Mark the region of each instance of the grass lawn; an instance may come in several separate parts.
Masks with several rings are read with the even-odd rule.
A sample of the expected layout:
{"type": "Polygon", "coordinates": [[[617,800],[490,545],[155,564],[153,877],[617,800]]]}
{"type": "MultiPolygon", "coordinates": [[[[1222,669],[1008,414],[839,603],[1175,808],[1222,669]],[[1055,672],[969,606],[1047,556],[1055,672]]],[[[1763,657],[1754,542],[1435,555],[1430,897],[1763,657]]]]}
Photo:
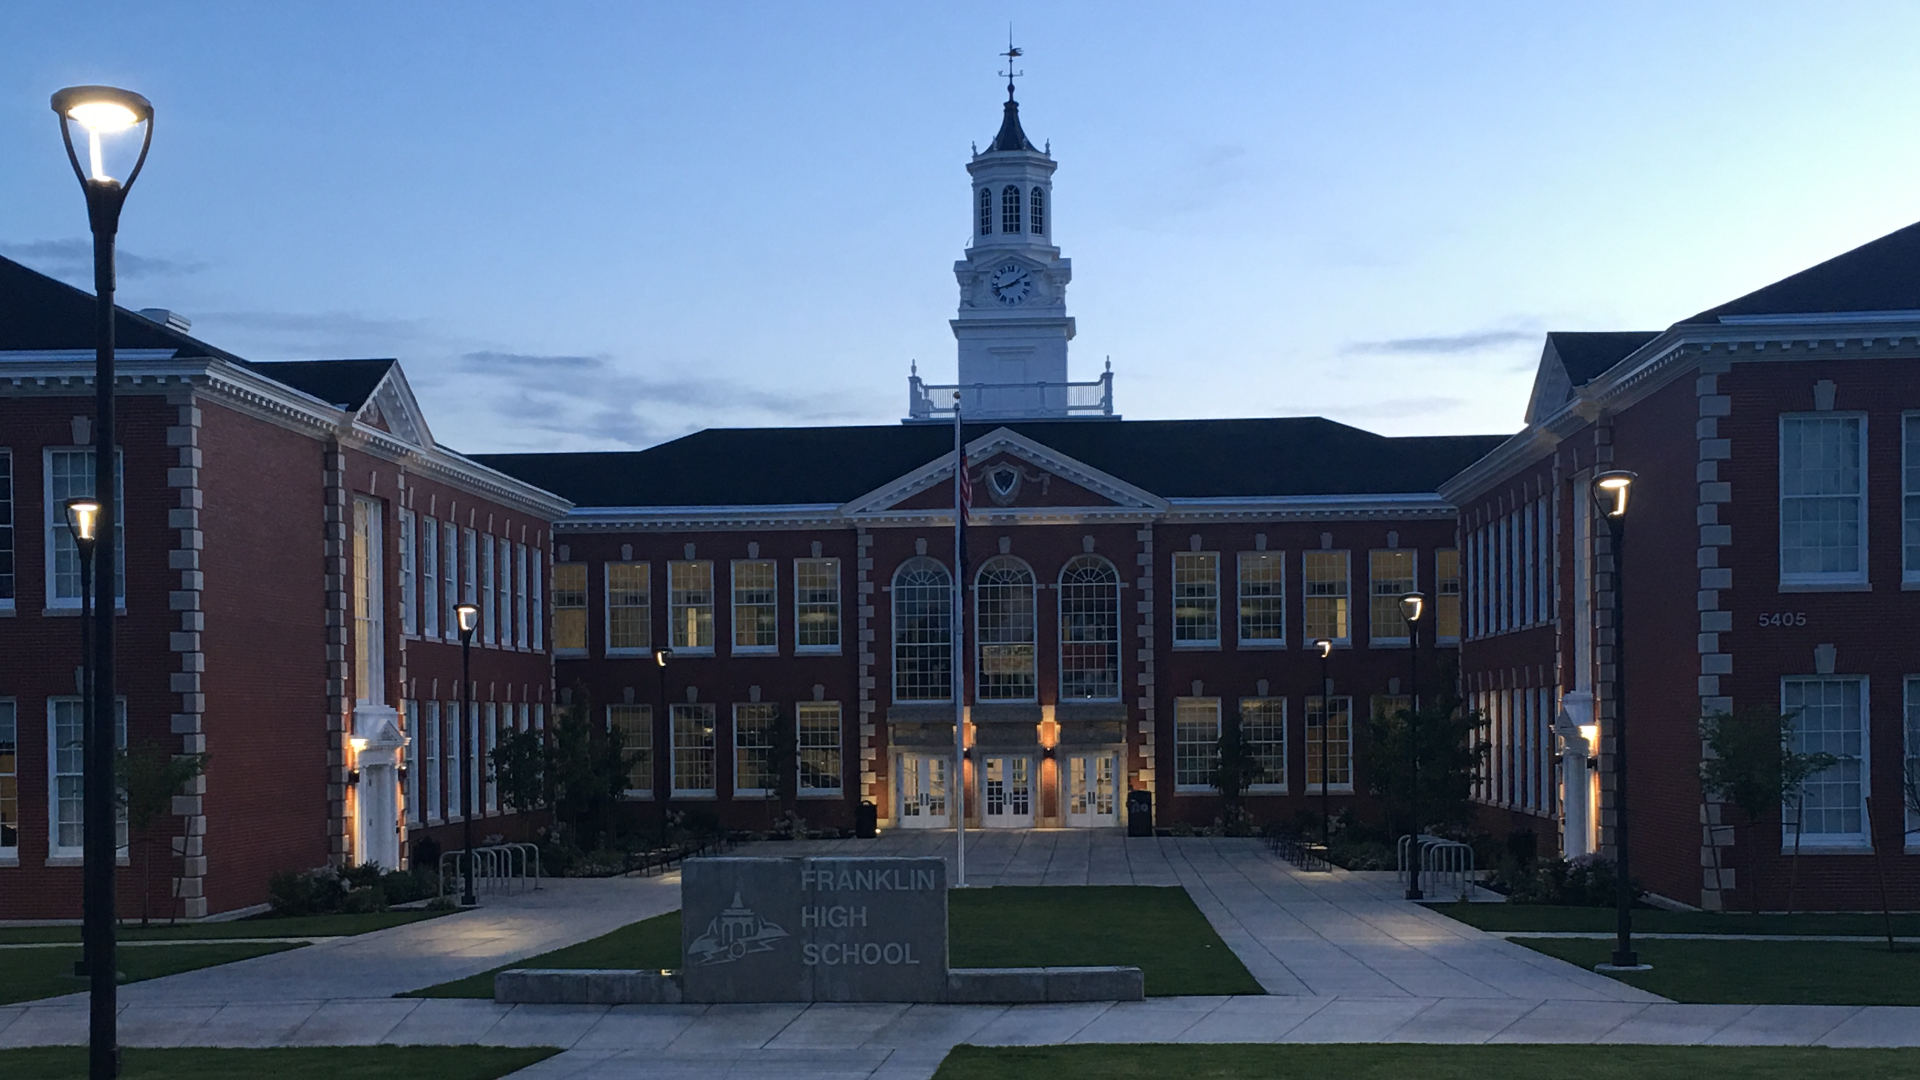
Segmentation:
{"type": "MultiPolygon", "coordinates": [[[[1079,887],[1000,887],[951,891],[949,895],[950,962],[956,967],[1007,967],[1127,965],[1142,967],[1149,996],[1208,994],[1259,994],[1265,991],[1218,936],[1183,889],[1130,886],[1087,886],[1079,887]]],[[[679,968],[681,924],[678,911],[629,925],[601,937],[511,964],[506,967],[652,969],[679,968]]],[[[492,998],[494,970],[414,992],[407,996],[492,998]]]]}
{"type": "Polygon", "coordinates": [[[956,1047],[940,1066],[934,1080],[1073,1080],[1096,1077],[1106,1080],[1318,1080],[1333,1075],[1345,1080],[1486,1080],[1490,1077],[1551,1077],[1557,1080],[1874,1080],[1920,1076],[1920,1049],[1838,1049],[1798,1047],[1484,1046],[1402,1044],[1344,1045],[1096,1044],[1052,1047],[956,1047]]]}
{"type": "MultiPolygon", "coordinates": [[[[78,946],[0,950],[0,1005],[86,991],[88,982],[71,974],[82,951],[78,946]]],[[[289,943],[264,942],[233,944],[198,944],[188,943],[117,950],[117,960],[123,983],[136,982],[255,957],[302,946],[289,943]]],[[[34,1073],[11,1073],[0,1066],[0,1076],[30,1076],[34,1073]]]]}
{"type": "MultiPolygon", "coordinates": [[[[409,1046],[405,1047],[334,1047],[253,1049],[180,1048],[176,1049],[122,1049],[122,1080],[252,1080],[269,1075],[277,1080],[332,1080],[337,1077],[353,1077],[357,1080],[493,1080],[560,1052],[552,1048],[506,1048],[471,1046],[409,1046]]],[[[0,1076],[53,1080],[85,1080],[88,1074],[85,1047],[49,1047],[0,1050],[0,1076]]]]}
{"type": "MultiPolygon", "coordinates": [[[[1615,975],[1629,984],[1681,1002],[1745,1004],[1920,1005],[1920,947],[1909,945],[1890,953],[1884,943],[1793,941],[1760,942],[1642,939],[1634,942],[1642,962],[1652,965],[1653,971],[1615,975]]],[[[1611,959],[1612,940],[1515,938],[1516,943],[1587,968],[1611,959]]]]}
{"type": "MultiPolygon", "coordinates": [[[[1693,912],[1644,908],[1633,911],[1635,932],[1662,933],[1883,936],[1886,923],[1880,914],[1842,914],[1812,913],[1791,915],[1693,912]]],[[[1611,908],[1600,908],[1507,904],[1433,904],[1431,910],[1481,929],[1496,932],[1613,932],[1617,913],[1611,908]]],[[[1894,932],[1898,936],[1920,936],[1920,912],[1893,915],[1894,932]]]]}
{"type": "MultiPolygon", "coordinates": [[[[399,910],[373,913],[283,917],[261,916],[241,920],[171,924],[156,923],[144,928],[137,923],[122,924],[118,929],[117,938],[124,941],[224,939],[299,936],[352,936],[448,915],[452,911],[399,910]]],[[[0,927],[0,944],[81,941],[80,926],[0,927]]]]}

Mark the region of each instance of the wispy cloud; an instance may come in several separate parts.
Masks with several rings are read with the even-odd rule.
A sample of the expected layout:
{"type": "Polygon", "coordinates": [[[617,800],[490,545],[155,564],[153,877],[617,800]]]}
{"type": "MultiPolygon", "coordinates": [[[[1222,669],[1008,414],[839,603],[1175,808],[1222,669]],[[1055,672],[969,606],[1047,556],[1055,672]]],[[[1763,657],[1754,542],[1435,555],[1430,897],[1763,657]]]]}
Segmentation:
{"type": "MultiPolygon", "coordinates": [[[[80,278],[90,280],[93,266],[92,240],[81,238],[16,242],[0,242],[0,254],[46,274],[67,279],[80,278]]],[[[205,263],[183,261],[140,255],[117,247],[115,254],[115,265],[120,276],[128,278],[173,277],[201,272],[207,268],[205,263]]]]}
{"type": "Polygon", "coordinates": [[[1507,329],[1471,331],[1453,334],[1353,342],[1344,347],[1343,352],[1415,355],[1439,355],[1469,353],[1536,341],[1541,337],[1539,331],[1507,329]]]}

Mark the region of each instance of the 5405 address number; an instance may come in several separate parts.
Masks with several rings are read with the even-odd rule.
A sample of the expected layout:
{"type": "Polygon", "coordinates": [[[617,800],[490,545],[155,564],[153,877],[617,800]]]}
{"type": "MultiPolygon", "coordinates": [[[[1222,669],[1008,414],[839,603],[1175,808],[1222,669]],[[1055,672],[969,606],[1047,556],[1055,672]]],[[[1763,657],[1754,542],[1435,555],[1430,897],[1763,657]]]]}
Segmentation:
{"type": "Polygon", "coordinates": [[[1807,616],[1805,612],[1777,612],[1775,613],[1763,613],[1758,616],[1758,627],[1798,627],[1807,625],[1807,616]]]}

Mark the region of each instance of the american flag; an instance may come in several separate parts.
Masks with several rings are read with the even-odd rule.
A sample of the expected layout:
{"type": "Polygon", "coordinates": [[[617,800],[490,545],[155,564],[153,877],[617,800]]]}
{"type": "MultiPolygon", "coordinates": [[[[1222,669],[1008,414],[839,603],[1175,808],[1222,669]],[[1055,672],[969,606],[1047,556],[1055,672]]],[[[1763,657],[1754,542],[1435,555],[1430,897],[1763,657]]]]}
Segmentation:
{"type": "Polygon", "coordinates": [[[973,495],[973,488],[970,472],[970,462],[963,453],[960,462],[959,485],[959,498],[960,502],[959,511],[963,520],[969,519],[973,495]]]}

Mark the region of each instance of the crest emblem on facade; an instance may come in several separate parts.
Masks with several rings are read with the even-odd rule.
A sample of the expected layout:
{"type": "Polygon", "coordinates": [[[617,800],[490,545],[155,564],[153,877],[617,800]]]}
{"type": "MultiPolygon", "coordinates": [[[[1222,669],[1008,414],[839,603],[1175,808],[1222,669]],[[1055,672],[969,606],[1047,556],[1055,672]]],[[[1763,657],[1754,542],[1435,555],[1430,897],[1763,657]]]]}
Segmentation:
{"type": "Polygon", "coordinates": [[[997,505],[1008,505],[1017,497],[1022,483],[1022,470],[1009,464],[1001,464],[987,470],[987,482],[990,497],[997,505]]]}
{"type": "Polygon", "coordinates": [[[740,893],[736,891],[731,905],[710,922],[705,932],[687,946],[688,959],[703,966],[737,961],[753,953],[772,951],[774,942],[789,936],[784,929],[758,916],[752,909],[745,906],[740,893]]]}

